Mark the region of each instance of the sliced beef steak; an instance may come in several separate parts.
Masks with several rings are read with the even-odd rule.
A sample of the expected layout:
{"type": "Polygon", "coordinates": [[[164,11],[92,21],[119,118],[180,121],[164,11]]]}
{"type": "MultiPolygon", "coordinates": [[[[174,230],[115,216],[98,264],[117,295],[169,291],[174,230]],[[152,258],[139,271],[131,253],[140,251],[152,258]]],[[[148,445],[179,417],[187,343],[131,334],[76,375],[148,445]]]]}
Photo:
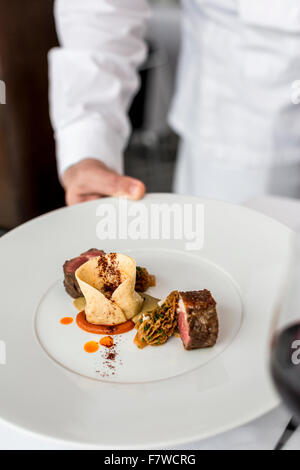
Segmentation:
{"type": "Polygon", "coordinates": [[[102,250],[100,250],[93,248],[83,253],[77,257],[66,261],[63,266],[64,276],[64,285],[67,292],[71,297],[76,298],[81,297],[82,293],[77,281],[75,277],[75,272],[77,268],[89,260],[90,258],[102,255],[106,253],[102,250]]]}
{"type": "Polygon", "coordinates": [[[211,347],[215,345],[218,335],[218,319],[216,309],[216,303],[211,294],[208,290],[203,290],[199,291],[181,292],[180,291],[177,311],[178,315],[178,325],[181,338],[185,349],[191,349],[211,347]]]}

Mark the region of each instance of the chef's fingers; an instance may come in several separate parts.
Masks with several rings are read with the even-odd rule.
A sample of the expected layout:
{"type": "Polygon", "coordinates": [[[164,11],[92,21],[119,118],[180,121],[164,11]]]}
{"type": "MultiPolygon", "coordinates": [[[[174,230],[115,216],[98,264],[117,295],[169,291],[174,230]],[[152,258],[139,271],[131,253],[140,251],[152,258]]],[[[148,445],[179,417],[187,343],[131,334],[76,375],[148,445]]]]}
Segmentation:
{"type": "Polygon", "coordinates": [[[69,190],[71,191],[66,191],[65,198],[67,206],[77,204],[83,202],[89,201],[101,198],[103,196],[100,194],[79,194],[75,191],[69,190]]]}
{"type": "Polygon", "coordinates": [[[70,205],[103,196],[124,196],[133,199],[139,199],[143,197],[145,193],[145,185],[140,181],[134,178],[121,175],[110,169],[100,161],[93,159],[85,159],[74,165],[66,170],[62,178],[66,194],[66,204],[70,205]]]}
{"type": "Polygon", "coordinates": [[[94,182],[93,187],[97,187],[100,192],[104,195],[109,196],[124,196],[135,200],[140,199],[144,196],[145,192],[145,185],[141,181],[131,177],[124,176],[105,168],[101,168],[103,169],[99,169],[99,173],[94,175],[95,179],[94,182]]]}

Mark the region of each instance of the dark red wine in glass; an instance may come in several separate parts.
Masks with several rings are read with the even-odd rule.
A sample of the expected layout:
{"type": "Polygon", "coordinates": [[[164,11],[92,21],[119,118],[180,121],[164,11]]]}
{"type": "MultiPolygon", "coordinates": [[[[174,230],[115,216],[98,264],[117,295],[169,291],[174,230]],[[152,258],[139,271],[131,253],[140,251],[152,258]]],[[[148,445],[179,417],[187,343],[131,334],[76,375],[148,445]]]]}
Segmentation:
{"type": "Polygon", "coordinates": [[[300,423],[300,229],[291,234],[290,241],[290,250],[289,261],[287,259],[286,272],[283,272],[284,282],[279,300],[279,305],[275,312],[272,327],[271,356],[270,364],[271,366],[271,374],[276,388],[284,403],[293,415],[293,421],[296,425],[300,423]]]}
{"type": "Polygon", "coordinates": [[[285,404],[293,414],[295,420],[300,424],[300,322],[298,322],[286,327],[277,333],[273,340],[271,354],[271,372],[274,383],[285,404]]]}

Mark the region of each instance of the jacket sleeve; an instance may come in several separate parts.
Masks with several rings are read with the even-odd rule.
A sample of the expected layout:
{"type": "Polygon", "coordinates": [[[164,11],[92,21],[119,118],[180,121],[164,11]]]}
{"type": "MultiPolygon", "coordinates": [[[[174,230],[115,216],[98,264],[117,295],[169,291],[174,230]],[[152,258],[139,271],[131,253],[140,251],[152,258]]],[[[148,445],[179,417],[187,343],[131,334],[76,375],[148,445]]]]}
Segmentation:
{"type": "Polygon", "coordinates": [[[143,37],[146,20],[150,14],[146,0],[56,0],[54,12],[58,36],[61,47],[52,49],[49,53],[50,113],[55,135],[59,176],[63,173],[68,167],[87,157],[97,158],[116,171],[123,172],[123,153],[130,131],[130,126],[127,114],[130,103],[139,86],[137,69],[146,57],[146,47],[143,37]]]}

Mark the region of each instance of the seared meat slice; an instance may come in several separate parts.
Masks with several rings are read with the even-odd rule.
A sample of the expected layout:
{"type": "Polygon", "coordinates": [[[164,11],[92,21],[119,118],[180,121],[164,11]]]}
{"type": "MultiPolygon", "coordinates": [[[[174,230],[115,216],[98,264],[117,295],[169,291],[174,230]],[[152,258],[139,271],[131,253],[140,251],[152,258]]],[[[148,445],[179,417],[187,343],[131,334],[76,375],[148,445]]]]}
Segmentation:
{"type": "Polygon", "coordinates": [[[71,297],[76,298],[81,297],[82,293],[77,281],[75,277],[75,271],[83,264],[93,257],[99,256],[105,254],[104,250],[100,250],[93,248],[83,253],[79,256],[70,260],[66,261],[63,266],[64,276],[64,285],[67,292],[71,297]]]}
{"type": "Polygon", "coordinates": [[[180,292],[177,310],[178,316],[178,326],[181,338],[185,349],[191,349],[211,347],[215,345],[218,335],[218,319],[216,309],[216,303],[209,291],[205,289],[200,291],[180,292]]]}

